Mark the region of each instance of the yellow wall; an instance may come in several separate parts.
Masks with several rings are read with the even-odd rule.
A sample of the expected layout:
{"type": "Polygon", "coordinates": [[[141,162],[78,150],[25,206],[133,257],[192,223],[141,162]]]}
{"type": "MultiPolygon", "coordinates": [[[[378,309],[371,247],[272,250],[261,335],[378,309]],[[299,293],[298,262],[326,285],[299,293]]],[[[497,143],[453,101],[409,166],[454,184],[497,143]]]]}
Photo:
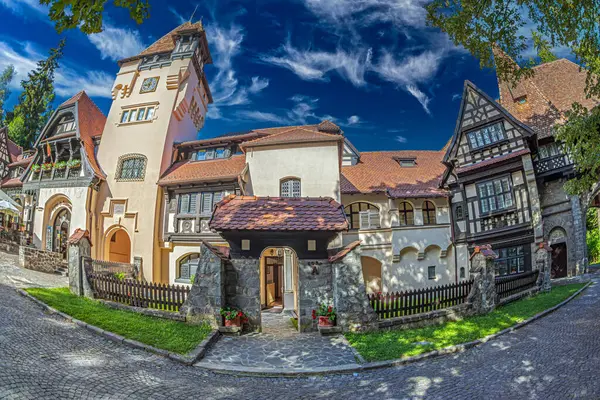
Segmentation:
{"type": "Polygon", "coordinates": [[[132,262],[131,257],[131,242],[128,235],[124,230],[120,229],[113,233],[109,241],[109,261],[115,262],[130,263],[132,262]]]}

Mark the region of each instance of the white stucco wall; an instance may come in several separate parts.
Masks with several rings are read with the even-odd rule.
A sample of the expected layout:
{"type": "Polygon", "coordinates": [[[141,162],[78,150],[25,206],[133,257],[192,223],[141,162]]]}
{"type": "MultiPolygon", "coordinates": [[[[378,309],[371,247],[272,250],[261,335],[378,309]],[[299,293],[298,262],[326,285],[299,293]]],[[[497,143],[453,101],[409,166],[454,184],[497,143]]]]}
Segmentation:
{"type": "Polygon", "coordinates": [[[169,264],[169,276],[168,280],[169,284],[178,284],[191,285],[191,283],[183,282],[175,282],[176,277],[176,273],[177,263],[181,258],[189,254],[194,253],[200,253],[200,244],[173,244],[172,251],[170,251],[168,256],[169,264]]]}
{"type": "Polygon", "coordinates": [[[289,177],[296,177],[301,179],[301,197],[331,197],[339,201],[340,166],[338,144],[334,142],[329,143],[293,145],[261,147],[247,149],[246,160],[249,166],[249,175],[250,179],[246,189],[249,195],[280,197],[280,180],[289,177]]]}
{"type": "Polygon", "coordinates": [[[416,289],[448,284],[455,282],[454,259],[453,249],[451,247],[447,252],[446,257],[441,257],[441,249],[436,246],[431,246],[425,253],[423,259],[419,260],[418,252],[411,249],[407,249],[401,254],[400,261],[394,264],[385,279],[386,283],[386,291],[395,291],[416,289]],[[428,279],[428,266],[436,266],[436,279],[428,279]]]}

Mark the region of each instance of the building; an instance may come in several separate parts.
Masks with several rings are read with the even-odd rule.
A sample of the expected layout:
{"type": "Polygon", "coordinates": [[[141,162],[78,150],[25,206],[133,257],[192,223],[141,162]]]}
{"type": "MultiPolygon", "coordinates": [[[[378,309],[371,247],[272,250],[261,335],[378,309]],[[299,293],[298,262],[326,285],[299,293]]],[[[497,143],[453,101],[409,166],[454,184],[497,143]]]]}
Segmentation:
{"type": "Polygon", "coordinates": [[[221,257],[237,256],[228,274],[239,306],[266,307],[277,305],[299,312],[299,304],[314,306],[310,287],[318,277],[319,266],[339,249],[353,249],[360,243],[360,263],[367,292],[389,292],[453,283],[469,278],[469,254],[476,244],[491,244],[501,255],[496,267],[499,275],[534,269],[531,255],[540,241],[549,241],[555,250],[555,277],[577,274],[585,265],[585,231],[579,199],[565,195],[561,184],[574,172],[569,159],[552,140],[551,125],[563,120],[558,99],[579,98],[549,84],[576,73],[568,61],[561,60],[538,67],[539,75],[514,87],[500,81],[501,101],[495,101],[467,81],[454,135],[442,150],[359,152],[333,121],[309,125],[263,128],[203,139],[201,131],[212,98],[203,67],[212,61],[202,23],[180,25],[138,55],[122,60],[113,88],[113,102],[106,118],[83,91],[59,107],[36,142],[33,160],[21,179],[33,213],[31,230],[37,247],[64,252],[64,240],[78,228],[90,232],[95,260],[141,264],[146,281],[189,284],[198,271],[201,245],[210,246],[221,257]],[[544,90],[560,96],[553,101],[544,90]]]}

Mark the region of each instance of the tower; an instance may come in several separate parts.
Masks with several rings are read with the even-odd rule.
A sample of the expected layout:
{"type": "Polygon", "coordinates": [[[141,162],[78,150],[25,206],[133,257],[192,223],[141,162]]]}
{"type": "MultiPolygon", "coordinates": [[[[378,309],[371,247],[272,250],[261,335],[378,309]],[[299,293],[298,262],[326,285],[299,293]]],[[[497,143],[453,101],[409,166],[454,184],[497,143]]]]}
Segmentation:
{"type": "Polygon", "coordinates": [[[204,65],[212,63],[205,32],[201,23],[186,22],[165,35],[138,55],[119,61],[120,68],[111,91],[113,100],[97,155],[98,161],[106,175],[106,180],[100,189],[94,209],[94,257],[101,260],[127,262],[143,262],[143,274],[147,280],[160,281],[160,252],[159,233],[164,221],[160,219],[163,197],[157,182],[172,161],[173,143],[196,139],[198,132],[203,126],[208,105],[213,101],[204,72],[204,65]]]}

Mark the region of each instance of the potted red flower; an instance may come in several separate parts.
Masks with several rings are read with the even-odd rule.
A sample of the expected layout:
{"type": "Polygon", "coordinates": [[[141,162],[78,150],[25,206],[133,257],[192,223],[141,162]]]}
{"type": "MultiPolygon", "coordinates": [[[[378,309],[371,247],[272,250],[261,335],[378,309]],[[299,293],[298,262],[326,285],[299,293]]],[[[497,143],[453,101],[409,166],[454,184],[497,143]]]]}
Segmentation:
{"type": "Polygon", "coordinates": [[[318,325],[322,327],[330,327],[334,326],[336,317],[336,311],[333,306],[322,303],[317,310],[312,314],[318,316],[318,325]]]}
{"type": "Polygon", "coordinates": [[[242,311],[237,309],[233,307],[224,307],[226,308],[221,308],[220,313],[224,319],[224,326],[229,327],[241,327],[242,323],[247,322],[247,317],[242,311]]]}

